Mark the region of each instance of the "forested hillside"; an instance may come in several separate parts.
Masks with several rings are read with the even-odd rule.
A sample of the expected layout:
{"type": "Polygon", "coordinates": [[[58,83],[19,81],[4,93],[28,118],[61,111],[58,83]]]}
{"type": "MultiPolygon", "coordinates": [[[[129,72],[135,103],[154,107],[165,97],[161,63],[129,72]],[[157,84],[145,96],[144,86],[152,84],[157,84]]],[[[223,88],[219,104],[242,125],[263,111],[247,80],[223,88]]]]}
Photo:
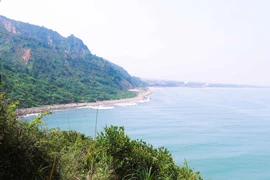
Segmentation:
{"type": "Polygon", "coordinates": [[[59,104],[75,102],[91,102],[99,100],[116,99],[135,96],[136,95],[127,90],[144,84],[139,78],[130,76],[124,69],[102,58],[92,54],[81,40],[72,35],[66,38],[54,31],[46,28],[12,20],[0,15],[0,68],[3,84],[2,90],[7,92],[7,97],[11,99],[20,101],[19,107],[29,107],[52,104],[59,104]]]}

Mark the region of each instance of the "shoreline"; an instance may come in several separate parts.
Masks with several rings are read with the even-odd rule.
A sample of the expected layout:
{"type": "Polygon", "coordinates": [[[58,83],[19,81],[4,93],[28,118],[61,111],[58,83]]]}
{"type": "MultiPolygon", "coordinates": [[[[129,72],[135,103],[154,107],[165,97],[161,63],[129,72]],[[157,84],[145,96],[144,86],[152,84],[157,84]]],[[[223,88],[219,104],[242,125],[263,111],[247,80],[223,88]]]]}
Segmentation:
{"type": "Polygon", "coordinates": [[[51,105],[37,107],[18,109],[17,108],[16,113],[18,117],[22,117],[30,114],[34,114],[41,113],[49,111],[49,112],[57,110],[61,110],[77,108],[89,106],[94,106],[92,107],[99,106],[113,104],[124,103],[140,101],[145,99],[150,95],[153,93],[149,88],[145,89],[132,89],[129,91],[135,92],[137,93],[136,97],[123,99],[110,100],[100,101],[88,103],[71,103],[67,104],[51,105]]]}

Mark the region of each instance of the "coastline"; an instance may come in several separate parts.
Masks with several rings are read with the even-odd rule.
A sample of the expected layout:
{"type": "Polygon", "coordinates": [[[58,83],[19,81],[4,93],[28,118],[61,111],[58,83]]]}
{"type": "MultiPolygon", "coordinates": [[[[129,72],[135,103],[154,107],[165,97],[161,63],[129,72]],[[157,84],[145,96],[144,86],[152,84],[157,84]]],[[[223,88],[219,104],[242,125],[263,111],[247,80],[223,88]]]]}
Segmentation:
{"type": "Polygon", "coordinates": [[[20,117],[25,116],[30,114],[34,114],[41,113],[49,111],[49,112],[57,110],[71,109],[76,108],[90,106],[97,106],[113,104],[123,103],[140,101],[145,99],[150,95],[153,93],[149,88],[145,89],[132,89],[129,91],[135,92],[137,93],[136,97],[132,98],[121,99],[111,100],[100,101],[89,103],[75,103],[65,104],[53,105],[49,105],[45,106],[28,108],[18,109],[16,111],[17,116],[20,117]]]}

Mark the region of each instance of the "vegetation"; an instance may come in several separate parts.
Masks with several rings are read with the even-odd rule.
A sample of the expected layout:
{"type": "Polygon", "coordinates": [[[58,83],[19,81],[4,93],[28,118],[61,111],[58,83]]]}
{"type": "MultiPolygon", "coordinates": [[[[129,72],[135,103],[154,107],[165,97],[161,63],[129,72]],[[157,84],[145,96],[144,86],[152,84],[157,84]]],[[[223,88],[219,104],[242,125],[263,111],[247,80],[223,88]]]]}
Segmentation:
{"type": "Polygon", "coordinates": [[[90,53],[81,40],[73,36],[65,38],[52,30],[15,21],[0,16],[0,32],[5,32],[0,34],[0,84],[2,90],[8,90],[7,94],[0,92],[0,179],[63,180],[69,179],[106,180],[110,179],[117,180],[131,180],[135,179],[144,180],[177,180],[201,180],[200,173],[189,168],[185,162],[183,166],[176,165],[167,149],[163,148],[155,148],[151,145],[139,140],[131,140],[125,133],[123,127],[110,126],[93,139],[75,131],[62,131],[58,129],[47,129],[41,119],[45,114],[40,115],[30,122],[19,120],[16,116],[15,111],[19,102],[19,107],[28,107],[49,104],[57,104],[73,102],[89,102],[98,100],[113,99],[135,96],[130,92],[126,92],[128,88],[135,87],[143,83],[137,78],[131,77],[124,69],[90,53]]]}
{"type": "Polygon", "coordinates": [[[42,114],[30,122],[26,122],[18,120],[15,114],[16,102],[11,103],[4,97],[4,93],[0,93],[0,179],[37,179],[35,180],[52,179],[70,179],[105,180],[112,179],[116,180],[120,179],[127,180],[131,180],[135,179],[142,180],[157,180],[161,179],[170,180],[201,180],[199,172],[194,172],[188,167],[186,163],[182,166],[179,166],[174,163],[172,156],[166,148],[153,148],[153,146],[138,140],[131,140],[125,133],[123,127],[118,127],[112,126],[108,127],[94,139],[86,136],[75,131],[62,131],[58,129],[47,129],[41,120],[42,114]]]}
{"type": "Polygon", "coordinates": [[[139,79],[131,76],[122,68],[106,60],[91,53],[81,40],[72,35],[67,38],[63,37],[56,32],[42,27],[16,21],[0,16],[0,31],[5,33],[0,35],[0,70],[4,82],[1,90],[7,92],[6,96],[12,100],[20,100],[19,107],[31,107],[43,105],[60,104],[82,102],[93,102],[99,100],[117,99],[124,98],[135,97],[134,93],[127,91],[127,89],[137,87],[144,83],[139,79]]]}

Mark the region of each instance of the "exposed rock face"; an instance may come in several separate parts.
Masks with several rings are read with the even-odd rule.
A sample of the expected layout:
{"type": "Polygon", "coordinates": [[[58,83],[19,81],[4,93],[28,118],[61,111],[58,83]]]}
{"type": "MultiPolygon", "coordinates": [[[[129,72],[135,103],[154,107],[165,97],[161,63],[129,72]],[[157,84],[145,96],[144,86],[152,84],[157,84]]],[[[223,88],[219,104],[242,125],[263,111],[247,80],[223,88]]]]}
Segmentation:
{"type": "Polygon", "coordinates": [[[0,15],[0,53],[1,75],[5,83],[0,89],[4,91],[8,90],[7,97],[13,100],[20,100],[20,107],[29,107],[52,104],[60,104],[84,102],[90,102],[131,96],[132,94],[124,91],[141,85],[141,81],[130,76],[125,69],[91,53],[82,40],[72,35],[66,38],[55,31],[42,27],[9,19],[0,15]],[[12,76],[16,72],[16,76],[12,76]]]}
{"type": "Polygon", "coordinates": [[[66,47],[67,52],[71,53],[72,54],[76,54],[82,56],[89,54],[90,54],[90,52],[86,45],[84,44],[82,40],[76,37],[73,34],[71,35],[67,38],[67,43],[68,41],[69,46],[66,47]]]}
{"type": "Polygon", "coordinates": [[[48,37],[48,44],[51,46],[55,45],[53,43],[53,41],[49,35],[48,37]]]}
{"type": "Polygon", "coordinates": [[[18,33],[15,27],[10,21],[4,20],[2,22],[5,28],[8,32],[12,32],[14,34],[20,34],[19,31],[18,33]]]}
{"type": "Polygon", "coordinates": [[[22,55],[23,56],[21,56],[25,63],[26,64],[28,64],[28,62],[31,57],[31,49],[27,48],[25,49],[24,50],[24,51],[22,55]]]}

